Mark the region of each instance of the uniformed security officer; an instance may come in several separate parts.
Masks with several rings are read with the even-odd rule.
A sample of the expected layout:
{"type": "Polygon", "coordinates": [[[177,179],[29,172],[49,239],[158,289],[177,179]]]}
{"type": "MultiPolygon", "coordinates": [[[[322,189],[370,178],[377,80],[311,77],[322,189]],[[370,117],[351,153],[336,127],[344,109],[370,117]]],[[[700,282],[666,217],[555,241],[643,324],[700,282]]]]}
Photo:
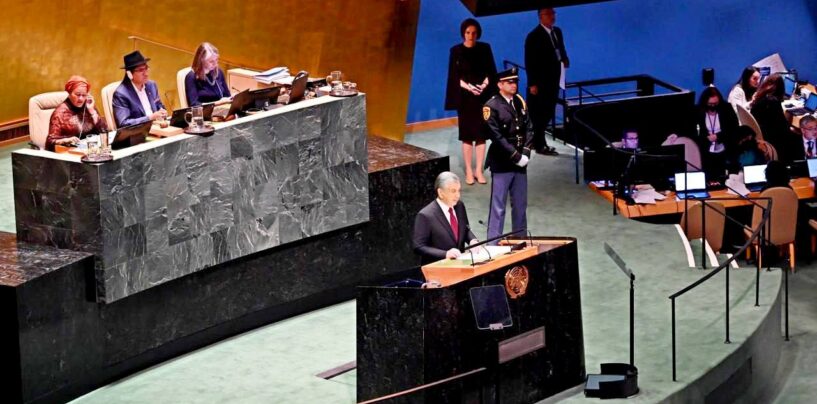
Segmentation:
{"type": "Polygon", "coordinates": [[[510,193],[511,201],[512,231],[526,230],[527,186],[526,166],[530,158],[533,139],[533,126],[530,120],[524,99],[518,93],[518,75],[515,67],[498,74],[499,93],[488,100],[483,108],[483,116],[489,129],[488,133],[492,142],[488,152],[487,163],[492,175],[491,205],[489,211],[487,238],[493,238],[502,234],[507,200],[510,193]]]}

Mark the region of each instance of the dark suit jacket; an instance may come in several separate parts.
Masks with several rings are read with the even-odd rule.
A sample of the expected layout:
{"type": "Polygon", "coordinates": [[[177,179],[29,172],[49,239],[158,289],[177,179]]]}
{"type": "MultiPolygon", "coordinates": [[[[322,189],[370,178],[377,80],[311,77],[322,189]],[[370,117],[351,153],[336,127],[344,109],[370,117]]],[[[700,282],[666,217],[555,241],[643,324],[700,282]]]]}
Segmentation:
{"type": "Polygon", "coordinates": [[[452,248],[463,249],[467,242],[476,238],[470,228],[465,206],[461,201],[454,206],[454,210],[457,217],[459,228],[459,239],[455,241],[453,232],[446,216],[435,199],[421,210],[416,217],[413,231],[412,246],[415,253],[421,256],[421,264],[425,264],[444,259],[447,251],[452,248]]]}
{"type": "MultiPolygon", "coordinates": [[[[129,79],[126,77],[116,89],[113,96],[112,104],[116,123],[118,127],[128,126],[144,122],[149,120],[135,91],[129,79]]],[[[145,85],[147,95],[152,107],[155,111],[165,108],[160,98],[157,84],[153,81],[148,81],[145,85]]]]}
{"type": "Polygon", "coordinates": [[[751,113],[755,118],[763,134],[763,139],[773,145],[778,153],[779,159],[784,160],[788,160],[788,154],[787,149],[791,143],[791,138],[796,136],[790,132],[788,122],[781,106],[781,102],[773,97],[767,97],[755,101],[752,106],[751,113]]]}
{"type": "MultiPolygon", "coordinates": [[[[558,88],[561,71],[561,67],[556,55],[553,44],[549,35],[542,25],[538,24],[527,36],[525,42],[525,61],[527,76],[527,86],[539,86],[541,91],[545,91],[558,88]]],[[[561,29],[554,26],[553,28],[563,60],[568,58],[561,29]]]]}
{"type": "MultiPolygon", "coordinates": [[[[717,110],[721,131],[718,137],[718,141],[724,145],[729,153],[736,146],[735,132],[739,125],[739,121],[735,112],[731,105],[725,102],[721,102],[717,110]]],[[[697,122],[700,131],[696,140],[703,155],[708,151],[711,144],[708,139],[708,130],[706,125],[707,115],[706,111],[699,109],[697,122]]]]}

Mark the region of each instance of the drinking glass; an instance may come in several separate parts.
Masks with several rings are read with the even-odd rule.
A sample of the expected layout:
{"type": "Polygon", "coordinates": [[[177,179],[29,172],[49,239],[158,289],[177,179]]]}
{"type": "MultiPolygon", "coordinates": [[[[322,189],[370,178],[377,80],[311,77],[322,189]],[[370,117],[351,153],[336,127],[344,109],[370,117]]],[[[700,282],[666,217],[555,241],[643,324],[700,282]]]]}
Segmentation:
{"type": "Polygon", "coordinates": [[[204,128],[203,106],[193,106],[190,111],[185,113],[185,120],[192,130],[200,130],[204,128]]]}
{"type": "Polygon", "coordinates": [[[330,74],[330,83],[333,91],[341,91],[342,89],[342,75],[341,71],[332,71],[330,74]]]}

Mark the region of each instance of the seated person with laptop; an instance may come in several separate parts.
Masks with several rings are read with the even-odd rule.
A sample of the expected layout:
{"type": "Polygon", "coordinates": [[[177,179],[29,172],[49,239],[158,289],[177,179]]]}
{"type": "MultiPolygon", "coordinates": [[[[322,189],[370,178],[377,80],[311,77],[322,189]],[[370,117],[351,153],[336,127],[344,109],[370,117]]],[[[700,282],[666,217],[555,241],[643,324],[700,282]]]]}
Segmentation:
{"type": "Polygon", "coordinates": [[[784,187],[791,188],[790,183],[790,178],[787,166],[783,162],[775,160],[768,163],[765,170],[766,183],[761,192],[767,189],[777,187],[784,187]]]}

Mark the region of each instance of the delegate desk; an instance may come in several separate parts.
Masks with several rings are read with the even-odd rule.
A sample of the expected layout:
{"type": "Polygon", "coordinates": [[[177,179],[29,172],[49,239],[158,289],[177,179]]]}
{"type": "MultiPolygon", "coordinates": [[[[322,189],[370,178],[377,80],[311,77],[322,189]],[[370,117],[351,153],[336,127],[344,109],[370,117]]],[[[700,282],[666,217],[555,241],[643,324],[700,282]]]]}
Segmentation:
{"type": "MultiPolygon", "coordinates": [[[[654,204],[642,204],[628,205],[625,200],[618,198],[614,199],[613,191],[600,188],[591,183],[589,187],[611,203],[615,200],[620,214],[628,218],[638,218],[663,215],[676,214],[683,214],[685,206],[685,201],[677,199],[674,192],[669,192],[666,199],[662,201],[658,201],[654,204]]],[[[790,184],[800,199],[811,199],[816,197],[813,181],[808,178],[798,178],[791,181],[790,184]]],[[[727,208],[739,206],[747,206],[751,202],[734,199],[730,200],[717,201],[722,204],[727,208]]],[[[738,198],[724,189],[722,190],[709,191],[711,198],[738,198]]],[[[759,196],[760,192],[753,192],[748,196],[755,197],[759,196]]],[[[689,200],[690,205],[697,202],[694,200],[689,200]]]]}
{"type": "Polygon", "coordinates": [[[107,304],[197,271],[289,243],[369,221],[369,202],[365,94],[347,98],[319,97],[228,122],[215,123],[215,134],[208,137],[177,135],[113,151],[114,161],[97,165],[81,163],[78,155],[37,150],[16,150],[12,156],[17,236],[22,241],[96,254],[96,300],[107,304]]]}
{"type": "MultiPolygon", "coordinates": [[[[357,397],[358,401],[381,397],[484,368],[480,375],[405,394],[402,402],[468,402],[481,395],[491,403],[496,395],[502,403],[527,403],[537,401],[584,382],[585,372],[577,250],[576,240],[572,238],[533,237],[533,245],[474,267],[464,260],[443,260],[421,267],[426,280],[439,282],[443,287],[431,288],[409,287],[360,287],[357,302],[357,397]],[[498,330],[478,329],[470,293],[471,289],[500,284],[501,294],[507,296],[513,325],[498,330]]],[[[512,240],[516,243],[527,240],[512,240]]]]}

